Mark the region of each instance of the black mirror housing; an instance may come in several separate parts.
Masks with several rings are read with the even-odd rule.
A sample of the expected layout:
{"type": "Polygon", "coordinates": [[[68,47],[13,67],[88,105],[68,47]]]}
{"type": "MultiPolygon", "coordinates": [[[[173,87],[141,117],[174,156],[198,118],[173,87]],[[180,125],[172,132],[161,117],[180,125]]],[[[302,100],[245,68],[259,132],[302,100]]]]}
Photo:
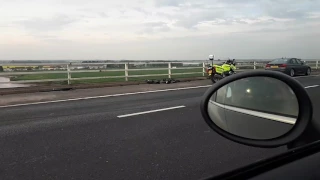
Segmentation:
{"type": "MultiPolygon", "coordinates": [[[[255,70],[257,71],[244,72],[234,75],[224,79],[216,83],[210,88],[206,92],[203,97],[200,106],[202,115],[206,123],[216,132],[222,136],[233,141],[243,144],[256,147],[261,147],[270,148],[277,147],[288,144],[296,139],[304,132],[310,121],[312,117],[313,111],[312,104],[310,99],[305,89],[299,82],[292,78],[288,76],[278,72],[274,72],[261,70],[255,70]],[[230,83],[250,77],[263,77],[272,78],[280,81],[287,85],[293,92],[296,96],[297,101],[298,105],[298,109],[297,118],[293,127],[283,134],[273,138],[270,137],[265,139],[253,139],[248,137],[244,137],[233,134],[229,132],[225,129],[218,125],[211,119],[212,115],[210,117],[208,110],[208,104],[212,99],[212,95],[216,93],[219,89],[230,83]]],[[[239,119],[234,119],[233,117],[232,121],[239,121],[239,119]]],[[[271,128],[270,131],[274,131],[271,128]]],[[[267,86],[263,88],[268,88],[267,86]]]]}

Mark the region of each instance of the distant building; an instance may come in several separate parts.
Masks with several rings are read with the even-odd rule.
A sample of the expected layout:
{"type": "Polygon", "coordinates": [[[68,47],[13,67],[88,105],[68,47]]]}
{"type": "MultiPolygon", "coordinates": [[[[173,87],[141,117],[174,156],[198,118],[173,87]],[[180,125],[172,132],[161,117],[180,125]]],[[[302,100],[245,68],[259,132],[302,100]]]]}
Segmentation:
{"type": "Polygon", "coordinates": [[[23,70],[32,70],[38,67],[39,66],[2,66],[4,71],[8,71],[23,70]]]}

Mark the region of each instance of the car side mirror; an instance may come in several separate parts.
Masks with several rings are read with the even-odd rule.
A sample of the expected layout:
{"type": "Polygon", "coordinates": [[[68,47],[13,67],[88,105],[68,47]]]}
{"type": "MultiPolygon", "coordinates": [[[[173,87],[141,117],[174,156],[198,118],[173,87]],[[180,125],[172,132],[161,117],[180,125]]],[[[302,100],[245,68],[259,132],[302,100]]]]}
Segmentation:
{"type": "Polygon", "coordinates": [[[243,72],[224,79],[216,83],[210,88],[207,91],[203,97],[201,104],[201,113],[207,124],[215,131],[226,138],[242,144],[258,147],[276,147],[288,144],[298,138],[304,131],[311,119],[313,110],[311,101],[306,91],[298,81],[283,74],[278,72],[262,71],[259,70],[250,72],[243,72]]]}

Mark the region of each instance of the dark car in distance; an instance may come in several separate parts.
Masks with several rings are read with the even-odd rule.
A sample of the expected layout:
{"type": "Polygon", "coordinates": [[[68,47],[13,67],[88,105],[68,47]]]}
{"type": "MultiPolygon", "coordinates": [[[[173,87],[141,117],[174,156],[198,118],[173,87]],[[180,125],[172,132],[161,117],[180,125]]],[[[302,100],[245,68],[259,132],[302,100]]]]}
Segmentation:
{"type": "Polygon", "coordinates": [[[278,58],[280,59],[276,59],[270,62],[265,66],[265,70],[270,70],[282,72],[291,76],[292,77],[296,75],[310,75],[311,73],[311,67],[307,65],[299,59],[295,58],[278,58]]]}

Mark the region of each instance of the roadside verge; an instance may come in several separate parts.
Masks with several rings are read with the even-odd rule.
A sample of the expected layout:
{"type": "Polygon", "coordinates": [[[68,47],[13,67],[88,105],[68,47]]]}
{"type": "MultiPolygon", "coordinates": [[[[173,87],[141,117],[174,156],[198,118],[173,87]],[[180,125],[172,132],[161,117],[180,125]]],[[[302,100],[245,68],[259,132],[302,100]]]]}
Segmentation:
{"type": "Polygon", "coordinates": [[[157,92],[173,91],[178,90],[190,89],[205,88],[211,86],[212,82],[209,80],[199,80],[195,81],[188,81],[170,84],[140,84],[124,86],[120,87],[121,86],[106,87],[92,88],[82,89],[77,89],[66,91],[60,91],[40,92],[8,94],[0,96],[0,106],[10,106],[18,104],[38,103],[50,101],[66,101],[74,99],[93,99],[96,97],[116,96],[136,94],[141,94],[157,92]]]}
{"type": "MultiPolygon", "coordinates": [[[[132,82],[128,81],[130,82],[119,82],[105,83],[89,84],[85,84],[65,85],[42,85],[26,87],[8,88],[0,89],[0,95],[18,94],[29,93],[43,92],[58,91],[67,91],[79,89],[101,88],[105,87],[109,87],[126,86],[135,85],[146,84],[146,82],[132,82]]],[[[202,80],[208,79],[205,77],[199,77],[195,78],[179,78],[180,82],[186,82],[202,80]]]]}

